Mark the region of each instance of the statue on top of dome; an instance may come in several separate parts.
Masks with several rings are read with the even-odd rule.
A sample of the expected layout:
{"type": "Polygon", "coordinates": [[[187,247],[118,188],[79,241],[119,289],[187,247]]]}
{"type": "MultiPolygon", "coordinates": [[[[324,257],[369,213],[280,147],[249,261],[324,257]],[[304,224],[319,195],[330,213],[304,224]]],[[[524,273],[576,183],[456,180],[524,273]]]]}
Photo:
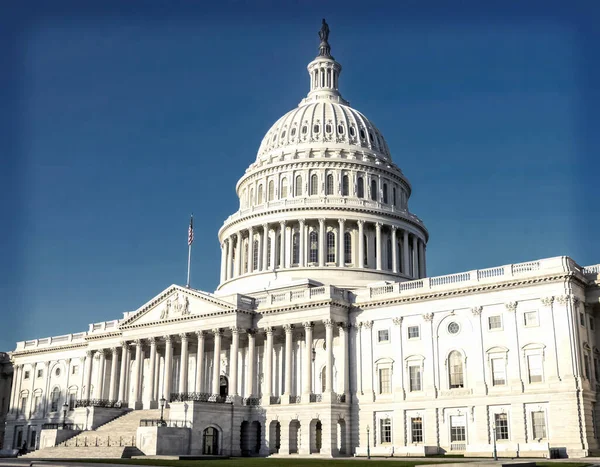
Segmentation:
{"type": "Polygon", "coordinates": [[[318,34],[321,42],[319,48],[319,56],[329,58],[333,58],[330,53],[330,46],[328,40],[330,30],[328,25],[325,19],[323,17],[322,21],[322,25],[320,30],[318,34]]]}
{"type": "Polygon", "coordinates": [[[319,32],[319,37],[321,41],[326,43],[328,42],[329,32],[329,27],[324,18],[322,20],[322,24],[321,28],[319,32]]]}

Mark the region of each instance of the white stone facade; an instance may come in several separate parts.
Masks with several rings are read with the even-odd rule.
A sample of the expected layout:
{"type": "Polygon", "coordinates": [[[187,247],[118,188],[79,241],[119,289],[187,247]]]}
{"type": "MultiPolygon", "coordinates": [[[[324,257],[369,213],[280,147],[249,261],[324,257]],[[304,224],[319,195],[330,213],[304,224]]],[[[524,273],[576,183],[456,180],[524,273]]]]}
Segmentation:
{"type": "MultiPolygon", "coordinates": [[[[101,418],[102,406],[155,410],[163,396],[170,404],[170,418],[190,428],[186,454],[267,455],[271,454],[370,455],[400,456],[450,452],[491,456],[495,437],[499,456],[547,456],[549,447],[559,448],[568,456],[583,456],[599,450],[595,402],[600,387],[600,355],[595,316],[598,310],[600,265],[583,268],[564,256],[437,277],[426,276],[426,244],[429,236],[422,221],[408,210],[411,185],[391,159],[389,148],[377,128],[343,99],[337,89],[341,67],[327,52],[309,64],[311,91],[298,107],[277,121],[264,138],[257,157],[236,186],[241,206],[218,231],[222,249],[221,283],[215,294],[173,285],[121,319],[92,324],[87,332],[19,342],[11,356],[15,371],[4,443],[13,447],[24,441],[34,449],[43,423],[81,422],[82,407],[93,407],[101,418]]],[[[161,436],[161,427],[140,431],[139,445],[161,436]]]]}

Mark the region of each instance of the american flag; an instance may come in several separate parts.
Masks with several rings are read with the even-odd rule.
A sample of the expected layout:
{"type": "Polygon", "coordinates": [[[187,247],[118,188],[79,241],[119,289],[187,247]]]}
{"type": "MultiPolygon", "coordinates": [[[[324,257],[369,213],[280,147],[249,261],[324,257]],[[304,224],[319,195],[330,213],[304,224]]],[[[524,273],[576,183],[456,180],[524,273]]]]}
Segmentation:
{"type": "Polygon", "coordinates": [[[194,240],[193,225],[193,216],[191,216],[190,221],[188,232],[188,246],[191,246],[194,240]]]}

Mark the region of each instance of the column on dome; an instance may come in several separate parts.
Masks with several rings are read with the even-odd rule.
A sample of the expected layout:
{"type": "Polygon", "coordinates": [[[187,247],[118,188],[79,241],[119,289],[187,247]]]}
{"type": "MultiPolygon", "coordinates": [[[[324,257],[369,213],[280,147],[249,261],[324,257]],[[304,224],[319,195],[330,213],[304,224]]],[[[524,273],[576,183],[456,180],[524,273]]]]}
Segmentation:
{"type": "Polygon", "coordinates": [[[263,393],[265,404],[270,404],[270,397],[272,393],[272,385],[273,363],[273,327],[266,327],[264,330],[266,334],[266,338],[264,350],[264,361],[265,385],[263,393]]]}
{"type": "Polygon", "coordinates": [[[197,341],[196,367],[195,384],[195,392],[203,392],[204,370],[204,358],[205,332],[200,330],[201,331],[196,331],[197,341]]]}
{"type": "Polygon", "coordinates": [[[91,391],[92,368],[92,364],[93,352],[89,350],[86,352],[85,369],[84,367],[85,375],[85,379],[83,399],[88,401],[91,397],[91,394],[90,389],[91,391]]]}
{"type": "Polygon", "coordinates": [[[149,373],[148,379],[149,389],[148,396],[148,400],[144,401],[146,406],[153,408],[156,401],[157,401],[156,392],[156,386],[155,382],[156,376],[156,366],[157,354],[156,341],[155,337],[151,337],[148,339],[150,346],[149,373]]]}
{"type": "Polygon", "coordinates": [[[424,244],[423,240],[419,239],[418,243],[419,263],[419,278],[424,278],[425,276],[425,267],[424,248],[424,244]]]}
{"type": "Polygon", "coordinates": [[[254,388],[254,370],[255,348],[255,337],[256,329],[247,329],[248,341],[247,368],[246,389],[245,393],[246,397],[252,397],[254,388]]]}
{"type": "Polygon", "coordinates": [[[410,277],[411,273],[409,267],[410,262],[409,259],[409,234],[407,230],[403,230],[403,240],[402,244],[403,250],[403,258],[402,273],[410,277]]]}
{"type": "MultiPolygon", "coordinates": [[[[262,271],[262,251],[263,237],[260,232],[259,228],[258,227],[256,232],[257,238],[257,249],[256,254],[255,252],[257,258],[256,271],[262,271]]],[[[254,262],[253,264],[253,271],[254,269],[254,262]]]]}
{"type": "Polygon", "coordinates": [[[338,222],[339,226],[338,231],[338,263],[339,267],[344,267],[345,263],[345,243],[344,239],[345,229],[345,219],[339,219],[338,222]]]}
{"type": "Polygon", "coordinates": [[[423,277],[425,278],[427,277],[426,260],[426,245],[424,241],[423,244],[423,277]]]}
{"type": "Polygon", "coordinates": [[[240,277],[242,269],[243,252],[242,237],[241,232],[237,232],[236,235],[235,259],[234,264],[234,277],[240,277]]]}
{"type": "Polygon", "coordinates": [[[253,227],[249,227],[248,232],[248,256],[247,260],[248,264],[247,271],[245,272],[249,273],[254,272],[254,265],[253,261],[254,257],[254,241],[253,243],[254,232],[253,227]]]}
{"type": "Polygon", "coordinates": [[[334,323],[329,319],[322,321],[325,327],[326,335],[325,343],[326,347],[326,371],[325,392],[330,394],[333,390],[333,329],[334,323]]]}
{"type": "Polygon", "coordinates": [[[127,360],[128,348],[128,344],[125,340],[120,343],[121,347],[121,363],[119,384],[118,395],[118,400],[121,404],[125,404],[126,378],[127,360]]]}
{"type": "Polygon", "coordinates": [[[416,235],[412,235],[412,256],[411,254],[412,261],[412,275],[414,279],[418,279],[419,277],[419,267],[418,252],[418,248],[417,243],[418,239],[416,235]]]}
{"type": "Polygon", "coordinates": [[[186,333],[181,333],[179,336],[181,340],[181,354],[180,363],[179,384],[178,393],[184,393],[188,392],[188,366],[189,362],[188,351],[188,337],[186,333]]]}
{"type": "MultiPolygon", "coordinates": [[[[398,262],[397,239],[397,227],[395,226],[391,226],[391,243],[392,249],[391,253],[392,255],[392,270],[394,273],[398,273],[398,262]]],[[[390,252],[387,253],[390,254],[390,252]]]]}
{"type": "Polygon", "coordinates": [[[284,258],[285,260],[284,264],[286,268],[292,267],[293,260],[292,256],[293,240],[294,230],[291,224],[286,225],[286,245],[285,249],[286,253],[284,258]]]}
{"type": "Polygon", "coordinates": [[[227,261],[227,240],[225,239],[221,244],[221,261],[220,282],[222,283],[227,279],[226,275],[227,261]]]}
{"type": "Polygon", "coordinates": [[[325,240],[325,219],[321,218],[317,221],[319,221],[319,236],[318,240],[319,244],[318,253],[319,266],[321,267],[325,266],[326,243],[325,240]]]}
{"type": "Polygon", "coordinates": [[[376,222],[376,269],[381,271],[382,267],[382,243],[381,232],[382,224],[378,222],[377,224],[376,222]]]}
{"type": "Polygon", "coordinates": [[[234,326],[230,329],[232,333],[232,341],[230,351],[230,355],[229,359],[230,367],[229,376],[230,374],[229,385],[229,394],[233,396],[238,396],[238,364],[239,342],[239,336],[240,328],[234,326]]]}
{"type": "Polygon", "coordinates": [[[364,220],[358,220],[358,237],[357,241],[358,245],[357,244],[358,258],[358,267],[363,268],[365,267],[364,260],[364,220]]]}
{"type": "Polygon", "coordinates": [[[305,322],[303,325],[305,332],[305,345],[304,366],[302,379],[303,383],[302,397],[303,401],[301,402],[310,402],[310,395],[312,391],[312,350],[313,328],[313,322],[305,322]]]}
{"type": "Polygon", "coordinates": [[[100,350],[95,353],[95,358],[98,362],[98,369],[96,377],[96,384],[94,390],[94,399],[102,399],[103,391],[104,373],[105,357],[105,353],[104,348],[100,350]]]}
{"type": "MultiPolygon", "coordinates": [[[[284,386],[284,390],[283,394],[286,396],[290,396],[292,393],[291,389],[292,383],[292,363],[293,341],[293,325],[289,324],[284,325],[285,337],[285,368],[284,372],[285,376],[284,386]]],[[[289,397],[285,401],[287,404],[289,401],[289,397]]]]}
{"type": "Polygon", "coordinates": [[[280,237],[280,241],[279,264],[275,266],[282,268],[286,268],[285,261],[285,256],[286,250],[285,246],[286,244],[285,240],[286,234],[285,236],[286,228],[286,221],[280,221],[280,231],[279,233],[280,237]]]}
{"type": "Polygon", "coordinates": [[[305,219],[300,219],[299,222],[299,267],[305,267],[306,263],[306,244],[305,219]]]}
{"type": "Polygon", "coordinates": [[[117,397],[116,390],[117,392],[117,382],[118,360],[118,351],[117,347],[111,347],[111,367],[109,393],[108,397],[109,401],[115,401],[117,397]]]}
{"type": "Polygon", "coordinates": [[[212,330],[214,337],[213,364],[212,392],[212,394],[220,394],[220,379],[221,345],[222,330],[220,328],[216,328],[212,330]]]}
{"type": "Polygon", "coordinates": [[[172,368],[173,356],[172,339],[170,335],[167,335],[162,338],[165,340],[165,354],[164,361],[165,367],[164,371],[163,392],[162,397],[166,398],[167,404],[170,403],[170,399],[172,383],[172,368]]]}
{"type": "Polygon", "coordinates": [[[267,272],[269,263],[268,254],[268,241],[269,231],[268,224],[263,224],[262,247],[262,270],[267,272]]]}

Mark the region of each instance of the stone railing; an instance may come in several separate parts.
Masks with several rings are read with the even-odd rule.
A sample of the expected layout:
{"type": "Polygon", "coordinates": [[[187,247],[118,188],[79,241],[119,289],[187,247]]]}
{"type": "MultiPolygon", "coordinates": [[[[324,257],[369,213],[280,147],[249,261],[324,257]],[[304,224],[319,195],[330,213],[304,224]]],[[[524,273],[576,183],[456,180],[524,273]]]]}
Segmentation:
{"type": "Polygon", "coordinates": [[[322,402],[322,394],[310,394],[310,396],[309,401],[312,403],[317,403],[322,402]]]}
{"type": "Polygon", "coordinates": [[[290,395],[289,398],[289,404],[297,404],[301,403],[301,396],[297,395],[294,396],[290,395]]]}
{"type": "Polygon", "coordinates": [[[261,398],[259,397],[246,397],[242,399],[242,404],[246,406],[260,406],[261,404],[261,398]]]}
{"type": "Polygon", "coordinates": [[[344,394],[335,394],[335,401],[338,403],[345,403],[346,401],[346,395],[344,394]]]}
{"type": "Polygon", "coordinates": [[[42,430],[51,429],[62,429],[69,430],[82,431],[83,429],[83,425],[81,424],[69,423],[46,423],[42,425],[42,430]]]}
{"type": "Polygon", "coordinates": [[[232,396],[222,396],[217,394],[196,392],[189,392],[185,393],[171,393],[170,398],[170,402],[185,402],[189,401],[200,402],[225,403],[232,403],[233,401],[232,396]]]}
{"type": "Polygon", "coordinates": [[[191,428],[193,425],[191,421],[187,420],[175,420],[153,419],[141,419],[139,426],[142,427],[148,427],[159,426],[181,428],[191,428]]]}
{"type": "Polygon", "coordinates": [[[583,268],[583,273],[586,275],[596,275],[600,274],[600,264],[596,264],[598,265],[587,266],[583,268]]]}
{"type": "Polygon", "coordinates": [[[274,293],[255,300],[256,307],[260,308],[289,303],[325,300],[330,299],[349,301],[350,296],[348,291],[331,286],[322,286],[290,291],[274,293]]]}
{"type": "Polygon", "coordinates": [[[272,405],[276,405],[281,404],[281,396],[270,396],[270,404],[272,405]]]}
{"type": "Polygon", "coordinates": [[[58,444],[58,446],[71,447],[136,447],[136,435],[128,436],[95,436],[87,435],[85,436],[76,436],[58,444]]]}
{"type": "Polygon", "coordinates": [[[100,399],[89,399],[85,400],[75,400],[75,408],[84,407],[94,407],[115,408],[121,408],[122,404],[116,400],[100,399]]]}

